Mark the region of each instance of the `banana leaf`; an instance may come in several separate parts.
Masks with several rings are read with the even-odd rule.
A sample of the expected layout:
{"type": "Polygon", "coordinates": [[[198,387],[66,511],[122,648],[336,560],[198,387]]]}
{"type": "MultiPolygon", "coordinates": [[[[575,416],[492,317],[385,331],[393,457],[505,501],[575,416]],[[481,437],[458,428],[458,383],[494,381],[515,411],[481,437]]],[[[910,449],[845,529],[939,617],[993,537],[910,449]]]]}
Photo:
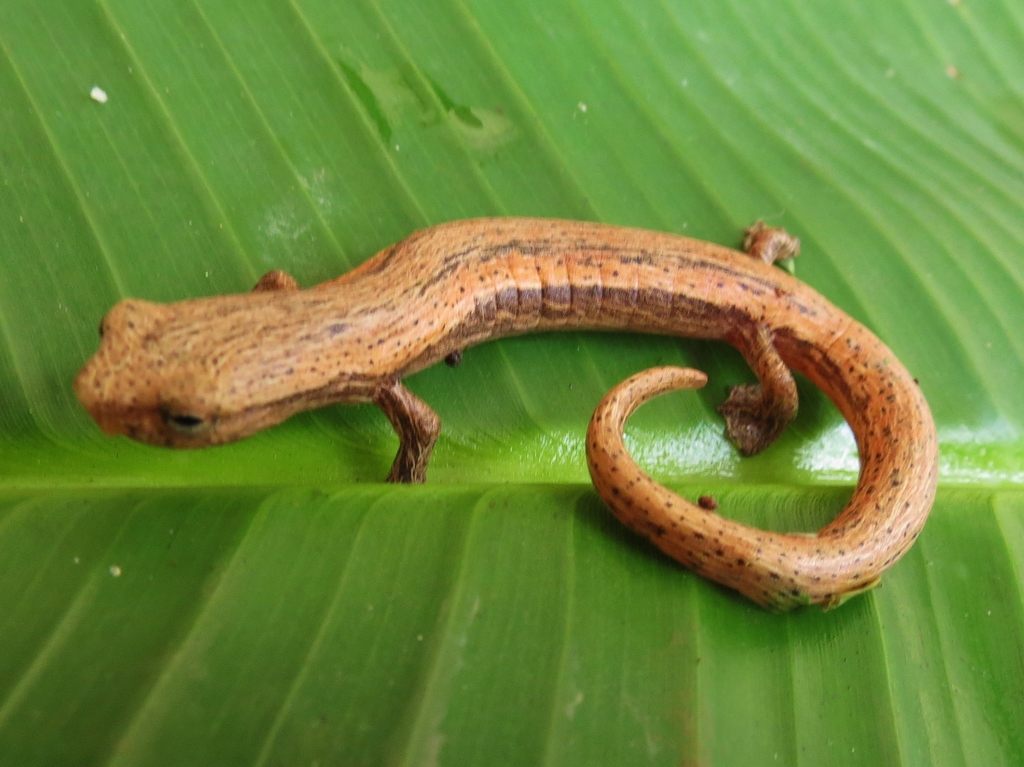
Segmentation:
{"type": "Polygon", "coordinates": [[[206,0],[6,0],[0,17],[0,765],[621,765],[1000,765],[1024,760],[1024,156],[1024,5],[995,0],[816,2],[806,0],[452,1],[206,0]],[[765,454],[743,459],[726,440],[716,409],[728,386],[753,379],[739,354],[723,344],[616,333],[535,334],[470,348],[458,368],[431,367],[406,382],[442,416],[444,428],[425,486],[383,484],[397,441],[382,413],[366,405],[305,413],[241,443],[198,451],[168,451],[103,436],[74,399],[70,381],[96,347],[100,317],[123,296],[165,301],[248,290],[265,270],[285,268],[305,287],[336,276],[420,227],[476,215],[531,215],[591,220],[672,231],[736,247],[743,227],[761,218],[803,239],[796,275],[878,334],[918,377],[936,418],[942,450],[939,499],[919,542],[876,589],[834,610],[773,615],[693,575],[618,525],[590,487],[582,448],[587,419],[606,389],[652,364],[688,364],[710,374],[706,390],[665,395],[630,421],[627,444],[648,472],[686,495],[713,494],[726,515],[775,530],[813,530],[830,520],[848,497],[859,468],[853,437],[833,405],[802,380],[800,416],[765,454]]]}

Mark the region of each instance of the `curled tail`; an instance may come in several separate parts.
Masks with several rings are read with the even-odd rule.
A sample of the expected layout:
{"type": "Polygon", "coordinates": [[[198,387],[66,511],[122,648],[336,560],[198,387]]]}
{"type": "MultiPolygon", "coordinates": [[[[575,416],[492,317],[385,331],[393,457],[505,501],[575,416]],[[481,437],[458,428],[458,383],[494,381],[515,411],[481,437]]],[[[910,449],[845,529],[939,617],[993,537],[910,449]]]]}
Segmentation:
{"type": "Polygon", "coordinates": [[[815,534],[785,534],[761,530],[733,521],[691,502],[655,482],[635,464],[625,447],[622,432],[626,421],[635,410],[655,396],[676,389],[703,387],[707,376],[697,370],[661,366],[641,372],[613,388],[596,408],[588,429],[586,446],[589,470],[598,493],[622,523],[651,540],[660,549],[700,575],[734,589],[770,610],[783,611],[807,604],[820,604],[826,609],[876,585],[884,571],[905,552],[927,517],[932,497],[921,498],[912,536],[908,542],[905,529],[894,531],[891,522],[894,510],[887,509],[864,493],[865,472],[863,468],[857,490],[838,518],[868,520],[855,531],[838,530],[835,522],[815,534]]]}

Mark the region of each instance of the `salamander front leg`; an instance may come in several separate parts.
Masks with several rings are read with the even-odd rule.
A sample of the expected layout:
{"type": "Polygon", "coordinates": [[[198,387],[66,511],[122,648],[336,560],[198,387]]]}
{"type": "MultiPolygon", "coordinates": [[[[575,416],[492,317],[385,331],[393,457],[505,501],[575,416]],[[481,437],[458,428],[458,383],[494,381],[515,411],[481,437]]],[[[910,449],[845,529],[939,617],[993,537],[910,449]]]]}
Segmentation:
{"type": "Polygon", "coordinates": [[[400,440],[400,446],[387,479],[391,482],[412,483],[423,483],[429,459],[441,428],[440,418],[428,405],[410,391],[398,380],[382,385],[374,394],[373,401],[380,407],[394,428],[400,440]]]}
{"type": "Polygon", "coordinates": [[[726,340],[738,348],[759,379],[760,384],[745,384],[732,387],[728,398],[717,410],[726,419],[726,434],[744,456],[754,455],[770,445],[796,416],[798,408],[798,398],[796,385],[791,373],[776,351],[772,343],[770,330],[763,325],[758,327],[748,336],[735,336],[726,340]]]}
{"type": "Polygon", "coordinates": [[[264,274],[259,280],[253,288],[253,292],[284,291],[295,291],[300,289],[298,282],[289,274],[281,270],[271,270],[264,274]]]}

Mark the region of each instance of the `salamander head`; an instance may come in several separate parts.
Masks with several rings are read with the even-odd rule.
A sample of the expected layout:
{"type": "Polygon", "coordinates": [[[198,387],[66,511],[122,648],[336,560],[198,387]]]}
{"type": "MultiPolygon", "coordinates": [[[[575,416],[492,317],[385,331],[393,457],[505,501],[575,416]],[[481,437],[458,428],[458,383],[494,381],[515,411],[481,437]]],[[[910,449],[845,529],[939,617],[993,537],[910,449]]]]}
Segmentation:
{"type": "Polygon", "coordinates": [[[237,440],[282,421],[298,411],[335,402],[366,402],[370,389],[357,359],[347,372],[339,369],[342,356],[338,329],[346,327],[344,321],[326,319],[318,326],[310,326],[309,313],[273,295],[245,294],[162,305],[134,299],[122,301],[107,314],[100,327],[101,347],[78,374],[73,385],[78,399],[106,434],[123,434],[145,443],[173,447],[199,447],[237,440]]]}

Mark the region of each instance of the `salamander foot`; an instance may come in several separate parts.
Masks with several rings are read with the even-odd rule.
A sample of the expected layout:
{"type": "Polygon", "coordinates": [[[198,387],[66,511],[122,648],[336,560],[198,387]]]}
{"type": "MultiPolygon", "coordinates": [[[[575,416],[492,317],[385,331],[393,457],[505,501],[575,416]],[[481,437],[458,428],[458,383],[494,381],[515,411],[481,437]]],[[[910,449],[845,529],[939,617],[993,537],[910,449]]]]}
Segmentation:
{"type": "Polygon", "coordinates": [[[731,387],[729,398],[716,409],[726,421],[726,435],[744,456],[751,456],[766,448],[779,436],[791,419],[790,414],[766,401],[760,384],[744,384],[731,387]]]}

